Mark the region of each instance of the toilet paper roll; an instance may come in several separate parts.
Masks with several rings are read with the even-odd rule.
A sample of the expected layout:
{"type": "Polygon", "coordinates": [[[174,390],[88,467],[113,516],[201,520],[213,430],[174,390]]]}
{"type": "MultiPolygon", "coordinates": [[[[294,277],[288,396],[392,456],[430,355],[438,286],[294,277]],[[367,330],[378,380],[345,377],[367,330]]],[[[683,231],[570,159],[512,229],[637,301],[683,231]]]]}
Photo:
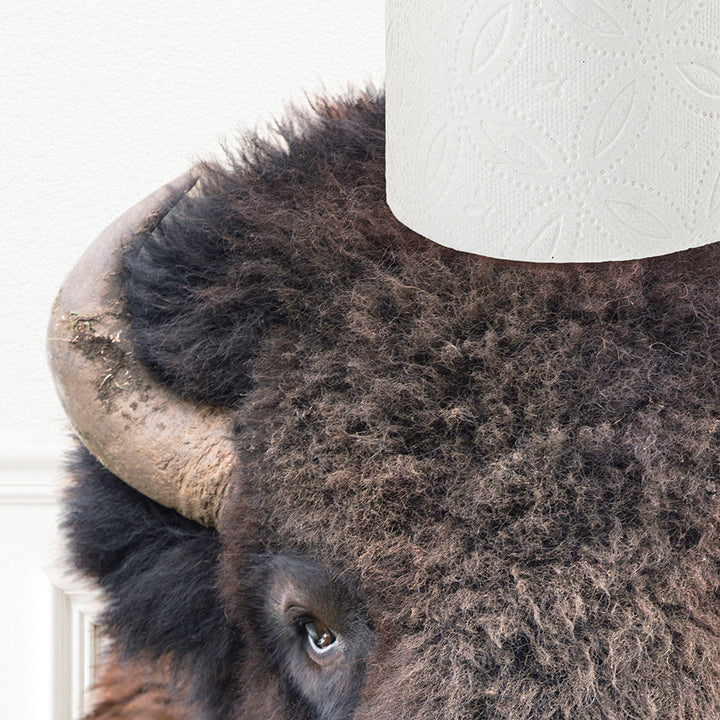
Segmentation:
{"type": "Polygon", "coordinates": [[[659,255],[720,240],[720,0],[387,0],[387,201],[399,220],[428,238],[457,249],[500,258],[541,262],[589,262],[659,255]]]}

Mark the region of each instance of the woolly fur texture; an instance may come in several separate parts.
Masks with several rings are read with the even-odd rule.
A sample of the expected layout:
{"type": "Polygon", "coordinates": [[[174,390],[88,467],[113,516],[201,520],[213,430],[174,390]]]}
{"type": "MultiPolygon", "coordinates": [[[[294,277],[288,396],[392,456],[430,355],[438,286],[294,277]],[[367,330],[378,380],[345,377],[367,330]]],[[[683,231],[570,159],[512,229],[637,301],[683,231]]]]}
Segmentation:
{"type": "Polygon", "coordinates": [[[203,165],[200,192],[187,199],[127,259],[127,289],[138,352],[159,377],[184,396],[227,405],[237,412],[237,450],[243,462],[219,537],[117,488],[108,473],[81,461],[66,520],[79,567],[98,576],[110,594],[110,627],[129,656],[173,657],[208,717],[340,720],[704,720],[720,716],[720,450],[720,245],[649,260],[593,266],[543,266],[501,262],[440,248],[397,223],[384,200],[384,100],[371,95],[317,104],[314,113],[279,127],[273,143],[252,139],[228,163],[203,165]],[[335,631],[357,639],[354,667],[332,683],[324,666],[307,681],[283,653],[281,635],[263,602],[279,582],[300,592],[306,562],[317,568],[316,594],[333,593],[335,631]],[[102,493],[104,512],[133,521],[103,520],[91,493],[102,493]]]}

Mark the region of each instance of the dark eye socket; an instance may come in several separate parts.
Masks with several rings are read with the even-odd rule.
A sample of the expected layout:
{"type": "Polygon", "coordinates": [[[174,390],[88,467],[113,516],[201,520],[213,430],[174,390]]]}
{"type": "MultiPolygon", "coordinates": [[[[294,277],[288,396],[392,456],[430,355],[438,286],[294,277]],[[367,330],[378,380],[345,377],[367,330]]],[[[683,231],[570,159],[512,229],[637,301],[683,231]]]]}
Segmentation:
{"type": "Polygon", "coordinates": [[[323,653],[332,649],[337,643],[337,635],[321,621],[317,619],[312,619],[304,622],[304,628],[308,638],[309,643],[313,651],[319,653],[323,653]]]}

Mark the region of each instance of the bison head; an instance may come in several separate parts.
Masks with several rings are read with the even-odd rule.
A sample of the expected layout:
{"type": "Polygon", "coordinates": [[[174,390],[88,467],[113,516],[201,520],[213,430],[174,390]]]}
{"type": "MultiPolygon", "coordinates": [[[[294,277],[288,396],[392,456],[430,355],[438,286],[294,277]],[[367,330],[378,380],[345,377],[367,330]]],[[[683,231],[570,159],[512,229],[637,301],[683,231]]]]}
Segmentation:
{"type": "Polygon", "coordinates": [[[252,138],[226,164],[205,163],[137,207],[102,235],[74,271],[55,304],[51,349],[60,391],[84,448],[73,456],[65,519],[75,566],[97,578],[107,593],[106,623],[118,651],[135,671],[171,675],[174,703],[204,717],[252,720],[409,720],[711,718],[720,713],[720,520],[718,507],[720,407],[720,247],[710,246],[663,258],[592,266],[549,266],[502,262],[440,248],[397,223],[384,202],[384,104],[381,96],[318,103],[313,113],[280,126],[273,142],[252,138]]]}

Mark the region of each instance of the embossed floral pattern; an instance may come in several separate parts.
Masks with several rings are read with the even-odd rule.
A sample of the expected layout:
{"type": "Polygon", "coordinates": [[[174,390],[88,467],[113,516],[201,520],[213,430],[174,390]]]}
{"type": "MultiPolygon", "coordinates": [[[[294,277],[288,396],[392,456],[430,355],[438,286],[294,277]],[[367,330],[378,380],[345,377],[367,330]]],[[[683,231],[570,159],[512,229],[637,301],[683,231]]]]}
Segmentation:
{"type": "Polygon", "coordinates": [[[498,257],[537,261],[596,261],[657,255],[720,240],[720,3],[716,0],[482,0],[436,3],[429,0],[387,0],[387,44],[388,202],[399,219],[428,237],[456,248],[498,257]]]}

